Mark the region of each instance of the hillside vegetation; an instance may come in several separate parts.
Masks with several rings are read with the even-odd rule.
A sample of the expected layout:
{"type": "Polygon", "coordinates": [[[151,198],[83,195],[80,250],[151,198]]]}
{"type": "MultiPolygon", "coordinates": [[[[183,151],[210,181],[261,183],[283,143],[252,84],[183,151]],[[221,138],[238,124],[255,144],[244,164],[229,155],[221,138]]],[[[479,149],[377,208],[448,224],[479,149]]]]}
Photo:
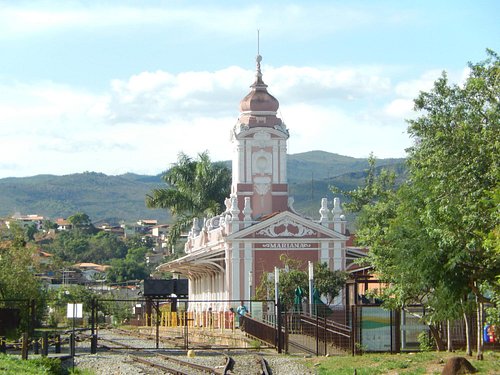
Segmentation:
{"type": "MultiPolygon", "coordinates": [[[[62,176],[48,175],[40,175],[29,177],[0,179],[0,217],[8,217],[17,212],[24,214],[38,214],[53,219],[60,217],[67,217],[77,212],[86,212],[94,222],[101,222],[117,223],[121,220],[129,222],[142,218],[157,219],[162,222],[168,222],[170,218],[166,211],[148,209],[145,205],[145,196],[154,188],[162,185],[161,175],[151,176],[128,173],[123,175],[111,176],[94,172],[86,172],[62,176]]],[[[320,198],[325,197],[334,198],[327,186],[335,185],[345,190],[355,188],[363,181],[363,172],[368,166],[367,158],[354,158],[321,151],[313,151],[288,156],[288,170],[289,191],[295,200],[295,208],[308,215],[317,216],[320,198]]],[[[402,173],[404,159],[379,159],[376,164],[380,167],[385,166],[402,173]]]]}

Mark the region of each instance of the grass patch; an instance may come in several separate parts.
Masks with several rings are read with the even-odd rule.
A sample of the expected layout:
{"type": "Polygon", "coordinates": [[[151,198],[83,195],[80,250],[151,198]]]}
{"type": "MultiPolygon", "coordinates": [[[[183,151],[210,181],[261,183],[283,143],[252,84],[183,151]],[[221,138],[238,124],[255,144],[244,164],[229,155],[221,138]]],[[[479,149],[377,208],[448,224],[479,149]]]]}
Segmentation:
{"type": "Polygon", "coordinates": [[[22,360],[17,357],[3,354],[0,354],[0,374],[23,374],[32,375],[58,375],[63,374],[63,370],[59,359],[40,358],[29,360],[22,360]]]}
{"type": "Polygon", "coordinates": [[[496,352],[486,352],[483,361],[478,361],[473,357],[466,357],[464,352],[456,352],[452,353],[442,352],[421,352],[417,353],[390,354],[384,353],[370,353],[359,356],[320,357],[307,359],[306,364],[316,370],[317,375],[326,375],[330,374],[341,375],[352,375],[356,369],[357,375],[401,374],[410,375],[441,374],[444,365],[449,357],[460,356],[467,358],[478,371],[478,374],[497,374],[500,367],[500,353],[496,352]]]}
{"type": "Polygon", "coordinates": [[[34,359],[22,360],[17,356],[15,356],[0,354],[0,374],[19,375],[17,374],[30,375],[64,375],[68,374],[77,375],[93,375],[95,374],[92,370],[75,368],[74,370],[70,369],[65,369],[58,358],[39,357],[34,359]]]}

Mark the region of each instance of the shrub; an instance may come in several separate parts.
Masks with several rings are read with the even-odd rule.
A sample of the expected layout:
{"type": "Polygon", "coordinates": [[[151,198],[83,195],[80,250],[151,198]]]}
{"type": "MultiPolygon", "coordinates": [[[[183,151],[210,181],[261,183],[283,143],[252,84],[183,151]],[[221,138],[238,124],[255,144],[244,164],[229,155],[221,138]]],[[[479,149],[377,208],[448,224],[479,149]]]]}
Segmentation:
{"type": "Polygon", "coordinates": [[[427,331],[422,331],[418,336],[419,347],[421,351],[431,351],[435,349],[434,341],[432,339],[429,335],[427,331]]]}
{"type": "Polygon", "coordinates": [[[59,359],[55,358],[40,357],[35,359],[29,360],[33,363],[38,367],[44,368],[45,369],[47,374],[55,375],[59,375],[63,374],[63,370],[61,362],[59,359]]]}

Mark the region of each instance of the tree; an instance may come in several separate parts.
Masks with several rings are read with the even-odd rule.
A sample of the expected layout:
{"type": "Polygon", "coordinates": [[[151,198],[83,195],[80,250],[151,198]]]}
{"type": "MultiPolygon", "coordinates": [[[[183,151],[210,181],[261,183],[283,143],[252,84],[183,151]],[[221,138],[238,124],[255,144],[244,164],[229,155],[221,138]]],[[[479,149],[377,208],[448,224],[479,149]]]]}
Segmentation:
{"type": "Polygon", "coordinates": [[[146,278],[149,274],[149,270],[147,266],[145,257],[149,249],[145,247],[137,247],[129,249],[125,259],[113,259],[111,262],[111,267],[107,272],[107,280],[110,282],[124,282],[130,280],[138,280],[146,278]]]}
{"type": "Polygon", "coordinates": [[[455,283],[457,288],[466,288],[476,296],[478,304],[478,357],[481,358],[481,303],[489,300],[480,289],[482,284],[491,284],[500,272],[500,258],[485,245],[484,234],[492,231],[498,223],[497,212],[491,194],[499,186],[500,142],[500,61],[497,54],[488,49],[488,59],[476,64],[469,63],[470,73],[463,86],[449,84],[445,72],[435,83],[431,92],[422,92],[415,101],[415,110],[422,112],[421,116],[409,122],[409,133],[415,140],[415,145],[409,149],[408,162],[411,180],[415,188],[423,192],[424,204],[419,213],[427,233],[436,244],[441,254],[443,270],[451,279],[446,282],[455,283]]]}
{"type": "Polygon", "coordinates": [[[57,233],[53,243],[44,246],[45,250],[53,253],[62,260],[68,262],[89,262],[102,263],[114,258],[125,258],[128,248],[125,242],[120,238],[112,233],[101,231],[94,235],[75,227],[74,229],[57,233]]]}
{"type": "Polygon", "coordinates": [[[314,287],[318,290],[319,294],[325,296],[327,300],[327,305],[331,304],[335,297],[337,297],[344,286],[347,279],[347,275],[345,272],[337,270],[333,271],[329,269],[327,263],[323,262],[314,264],[314,287]]]}
{"type": "MultiPolygon", "coordinates": [[[[483,285],[483,292],[491,296],[491,304],[487,309],[487,322],[498,327],[500,326],[500,273],[496,278],[489,283],[483,285]]],[[[497,220],[497,225],[488,233],[483,234],[485,238],[484,245],[488,250],[488,251],[497,257],[500,257],[500,209],[493,213],[497,220]]],[[[491,197],[493,198],[495,207],[500,207],[500,187],[494,190],[491,197]]]]}
{"type": "MultiPolygon", "coordinates": [[[[25,234],[23,228],[15,223],[13,223],[9,233],[5,235],[5,239],[0,242],[0,306],[4,305],[8,307],[10,303],[21,303],[19,302],[5,302],[1,300],[27,300],[25,301],[34,300],[36,304],[37,317],[40,318],[44,308],[44,302],[45,294],[41,287],[41,283],[35,276],[37,266],[34,260],[35,247],[25,242],[25,234]]],[[[29,323],[29,316],[28,309],[22,307],[21,312],[21,329],[26,329],[29,323]]]]}
{"type": "Polygon", "coordinates": [[[90,247],[89,240],[89,235],[79,230],[75,229],[70,231],[63,231],[58,233],[53,243],[46,247],[47,251],[52,252],[60,258],[61,260],[69,262],[75,262],[81,260],[87,253],[90,247]]]}
{"type": "Polygon", "coordinates": [[[54,230],[58,228],[58,224],[48,219],[45,219],[42,224],[42,229],[43,227],[44,231],[49,231],[50,229],[54,229],[54,230]]]}
{"type": "Polygon", "coordinates": [[[228,168],[222,163],[212,163],[207,152],[199,153],[197,160],[193,160],[184,153],[180,153],[176,164],[162,176],[168,187],[154,189],[146,197],[146,207],[168,209],[175,217],[175,222],[169,229],[169,247],[174,246],[181,234],[185,230],[192,224],[193,219],[202,216],[215,216],[221,212],[225,198],[230,194],[231,174],[228,168]]]}
{"type": "MultiPolygon", "coordinates": [[[[498,276],[500,272],[500,261],[495,233],[498,228],[498,204],[494,198],[499,185],[500,141],[500,64],[498,56],[493,51],[488,51],[489,58],[477,64],[469,64],[470,74],[463,86],[450,85],[444,72],[430,92],[422,92],[415,101],[415,110],[421,113],[420,117],[409,121],[409,133],[414,139],[414,146],[408,150],[408,181],[396,192],[391,191],[372,201],[361,194],[350,196],[357,199],[361,213],[358,222],[360,243],[371,248],[368,260],[380,277],[391,284],[383,296],[388,306],[404,308],[410,302],[420,302],[427,306],[425,319],[439,344],[439,338],[433,328],[437,322],[455,318],[463,313],[467,322],[470,305],[476,305],[478,313],[478,336],[481,340],[482,302],[499,303],[484,292],[498,290],[498,276]]],[[[369,197],[376,197],[376,190],[366,189],[369,197]]],[[[478,358],[482,357],[480,340],[478,342],[478,358]]],[[[368,179],[367,186],[376,184],[368,179]]]]}
{"type": "Polygon", "coordinates": [[[27,241],[34,241],[35,239],[35,235],[38,231],[37,224],[33,223],[31,223],[25,227],[25,233],[27,241]]]}
{"type": "Polygon", "coordinates": [[[102,231],[89,238],[89,247],[86,253],[81,256],[80,260],[84,262],[96,262],[96,263],[109,261],[110,259],[117,258],[124,258],[128,252],[127,246],[124,241],[115,234],[102,231]]]}
{"type": "MultiPolygon", "coordinates": [[[[280,300],[285,310],[289,310],[295,305],[295,291],[297,287],[301,288],[306,297],[309,291],[308,274],[303,270],[305,265],[301,261],[291,258],[285,254],[281,254],[280,259],[283,263],[283,269],[280,270],[278,289],[280,300]]],[[[330,271],[326,263],[316,263],[314,266],[314,281],[315,287],[321,295],[327,298],[327,304],[329,305],[343,287],[346,280],[346,273],[339,271],[330,271]]],[[[264,274],[256,291],[256,298],[261,299],[274,298],[274,281],[268,279],[267,275],[264,274]]]]}
{"type": "Polygon", "coordinates": [[[95,229],[89,216],[86,214],[82,212],[78,212],[68,217],[68,221],[72,224],[73,228],[75,228],[84,231],[84,232],[93,233],[95,229]]]}

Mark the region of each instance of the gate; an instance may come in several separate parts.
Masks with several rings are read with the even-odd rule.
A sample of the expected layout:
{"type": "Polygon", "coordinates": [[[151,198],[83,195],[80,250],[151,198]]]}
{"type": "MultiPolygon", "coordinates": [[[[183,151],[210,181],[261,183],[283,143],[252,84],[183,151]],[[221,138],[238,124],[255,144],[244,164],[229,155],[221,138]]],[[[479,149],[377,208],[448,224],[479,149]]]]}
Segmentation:
{"type": "Polygon", "coordinates": [[[289,352],[305,352],[316,355],[343,355],[354,352],[353,336],[351,327],[337,322],[331,318],[316,315],[291,313],[286,315],[285,324],[287,332],[287,347],[289,352]]]}

